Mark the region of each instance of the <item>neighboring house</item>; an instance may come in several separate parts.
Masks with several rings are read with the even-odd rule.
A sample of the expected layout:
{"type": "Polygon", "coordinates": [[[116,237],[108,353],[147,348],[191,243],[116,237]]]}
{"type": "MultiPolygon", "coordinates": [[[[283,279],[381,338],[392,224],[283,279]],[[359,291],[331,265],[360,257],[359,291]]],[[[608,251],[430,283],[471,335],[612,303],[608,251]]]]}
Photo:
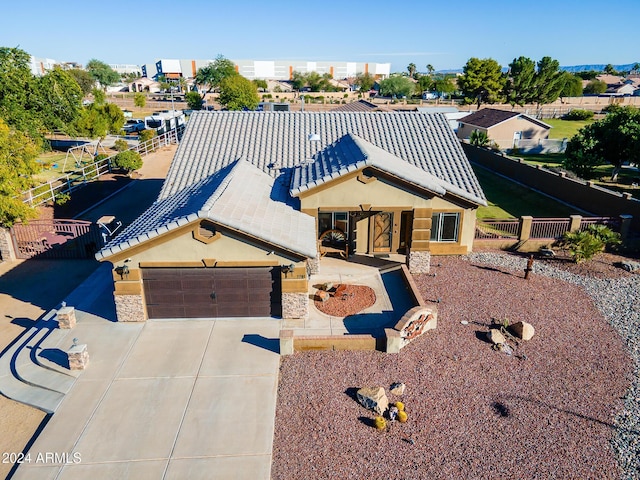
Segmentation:
{"type": "Polygon", "coordinates": [[[508,149],[513,147],[515,142],[519,140],[543,140],[548,138],[551,126],[541,121],[522,113],[490,108],[484,108],[459,120],[457,134],[458,138],[468,140],[472,132],[478,130],[486,133],[489,139],[493,141],[502,149],[508,149]]]}
{"type": "Polygon", "coordinates": [[[626,81],[625,83],[619,84],[608,85],[605,94],[616,95],[633,95],[637,88],[631,81],[626,81]]]}
{"type": "Polygon", "coordinates": [[[129,91],[134,92],[146,92],[155,93],[160,92],[160,83],[150,78],[146,77],[142,77],[132,81],[129,85],[129,91]]]}
{"type": "Polygon", "coordinates": [[[380,105],[361,99],[356,101],[343,104],[331,110],[331,111],[336,112],[340,111],[347,112],[367,112],[388,111],[388,109],[380,105]]]}
{"type": "Polygon", "coordinates": [[[122,321],[142,321],[148,318],[267,316],[306,318],[309,306],[308,283],[310,274],[318,272],[320,255],[330,249],[347,254],[386,255],[405,252],[411,272],[427,273],[431,254],[464,254],[471,251],[474,236],[476,207],[487,204],[483,192],[457,139],[441,114],[379,112],[374,114],[339,112],[193,112],[156,203],[95,255],[97,259],[114,264],[114,294],[118,318],[122,321]],[[320,239],[333,242],[326,246],[320,239]]]}

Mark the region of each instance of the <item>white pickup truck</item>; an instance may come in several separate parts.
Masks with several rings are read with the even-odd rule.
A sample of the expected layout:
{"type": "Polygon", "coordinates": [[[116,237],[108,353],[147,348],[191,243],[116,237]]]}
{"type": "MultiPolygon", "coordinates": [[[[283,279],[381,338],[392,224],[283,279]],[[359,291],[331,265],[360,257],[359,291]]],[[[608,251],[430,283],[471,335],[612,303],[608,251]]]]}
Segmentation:
{"type": "Polygon", "coordinates": [[[130,119],[125,122],[123,129],[125,133],[136,133],[145,130],[145,124],[144,120],[140,119],[130,119]]]}

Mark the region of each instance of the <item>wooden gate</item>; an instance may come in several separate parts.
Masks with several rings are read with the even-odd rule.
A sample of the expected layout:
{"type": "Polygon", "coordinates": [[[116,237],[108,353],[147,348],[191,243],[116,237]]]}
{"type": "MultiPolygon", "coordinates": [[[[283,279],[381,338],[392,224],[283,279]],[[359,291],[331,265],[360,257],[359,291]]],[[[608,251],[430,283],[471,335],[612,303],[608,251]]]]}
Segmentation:
{"type": "Polygon", "coordinates": [[[11,234],[15,250],[16,258],[23,259],[35,258],[40,259],[82,259],[93,258],[94,254],[103,246],[101,234],[97,225],[87,221],[54,219],[55,220],[34,220],[26,224],[18,223],[11,227],[11,234]]]}

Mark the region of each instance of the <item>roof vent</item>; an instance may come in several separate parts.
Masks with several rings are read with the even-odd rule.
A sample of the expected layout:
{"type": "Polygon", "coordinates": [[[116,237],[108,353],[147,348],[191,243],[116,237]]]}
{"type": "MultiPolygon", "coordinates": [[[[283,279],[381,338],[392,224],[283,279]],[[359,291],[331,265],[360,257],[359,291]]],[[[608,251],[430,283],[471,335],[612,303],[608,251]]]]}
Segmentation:
{"type": "Polygon", "coordinates": [[[312,142],[318,142],[321,140],[320,135],[313,133],[308,135],[308,140],[312,142]]]}

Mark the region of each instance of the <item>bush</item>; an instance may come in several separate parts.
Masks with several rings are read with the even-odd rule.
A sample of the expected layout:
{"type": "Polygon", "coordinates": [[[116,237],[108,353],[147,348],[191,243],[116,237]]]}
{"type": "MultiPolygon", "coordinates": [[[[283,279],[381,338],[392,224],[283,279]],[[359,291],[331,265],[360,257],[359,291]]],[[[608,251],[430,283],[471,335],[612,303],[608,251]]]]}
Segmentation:
{"type": "Polygon", "coordinates": [[[139,142],[142,143],[148,141],[156,136],[157,136],[157,132],[154,130],[150,130],[148,129],[141,132],[140,131],[139,138],[139,142]]]}
{"type": "Polygon", "coordinates": [[[482,147],[489,145],[489,139],[487,133],[483,131],[478,130],[474,130],[470,135],[469,140],[472,145],[482,147]]]}
{"type": "Polygon", "coordinates": [[[397,402],[395,402],[395,406],[398,410],[399,412],[404,411],[405,407],[404,403],[399,401],[397,402]]]}
{"type": "Polygon", "coordinates": [[[406,423],[408,419],[408,416],[405,410],[400,410],[397,415],[397,420],[401,423],[406,423]]]}
{"type": "Polygon", "coordinates": [[[589,110],[579,109],[574,109],[569,112],[563,116],[563,119],[568,120],[591,120],[594,116],[594,112],[589,110]]]}
{"type": "Polygon", "coordinates": [[[65,192],[61,193],[58,193],[55,197],[55,204],[58,205],[63,205],[68,202],[71,198],[70,194],[65,192]]]}
{"type": "Polygon", "coordinates": [[[386,427],[386,420],[381,416],[377,416],[374,421],[374,425],[377,430],[384,430],[386,427]]]}
{"type": "Polygon", "coordinates": [[[139,153],[134,151],[129,150],[120,153],[115,156],[112,162],[114,167],[124,169],[128,173],[137,170],[142,167],[143,163],[141,157],[139,153]]]}
{"type": "Polygon", "coordinates": [[[116,151],[121,152],[122,152],[129,149],[129,146],[127,142],[123,139],[119,139],[115,141],[114,147],[116,151]]]}
{"type": "Polygon", "coordinates": [[[567,248],[574,262],[578,263],[592,259],[597,254],[605,250],[606,247],[613,247],[621,243],[619,234],[604,225],[589,225],[588,228],[582,231],[566,232],[558,243],[560,247],[567,248]]]}

